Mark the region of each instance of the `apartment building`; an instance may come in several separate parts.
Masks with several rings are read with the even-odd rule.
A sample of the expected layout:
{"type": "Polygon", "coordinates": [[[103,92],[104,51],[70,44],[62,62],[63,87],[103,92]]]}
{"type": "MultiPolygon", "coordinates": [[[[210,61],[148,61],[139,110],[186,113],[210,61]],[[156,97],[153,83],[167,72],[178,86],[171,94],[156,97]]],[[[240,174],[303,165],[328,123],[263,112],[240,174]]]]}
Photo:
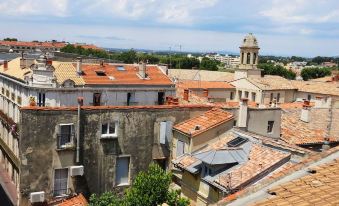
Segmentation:
{"type": "MultiPolygon", "coordinates": [[[[21,164],[20,157],[20,140],[19,142],[21,119],[21,113],[20,108],[27,106],[40,107],[66,107],[78,105],[78,97],[82,98],[82,105],[87,106],[101,106],[114,105],[118,106],[157,105],[161,105],[165,103],[165,96],[175,96],[175,90],[174,85],[170,79],[166,76],[166,68],[155,65],[137,64],[82,64],[81,58],[74,62],[57,62],[42,56],[38,59],[18,58],[8,61],[4,61],[0,68],[0,117],[1,121],[0,128],[0,155],[3,168],[7,172],[17,189],[19,189],[19,173],[21,164]]],[[[66,133],[72,131],[70,125],[63,127],[66,133]]]]}

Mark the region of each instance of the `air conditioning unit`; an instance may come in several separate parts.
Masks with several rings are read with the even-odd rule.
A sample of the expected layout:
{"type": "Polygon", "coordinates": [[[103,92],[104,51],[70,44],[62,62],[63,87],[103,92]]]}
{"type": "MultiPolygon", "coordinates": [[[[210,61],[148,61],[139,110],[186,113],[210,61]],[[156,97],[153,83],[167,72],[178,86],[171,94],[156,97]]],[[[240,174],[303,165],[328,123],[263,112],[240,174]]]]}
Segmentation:
{"type": "Polygon", "coordinates": [[[71,166],[70,169],[70,175],[71,177],[78,176],[83,176],[84,172],[84,166],[80,165],[82,166],[71,166]]]}
{"type": "Polygon", "coordinates": [[[43,191],[39,192],[34,192],[30,193],[30,202],[33,203],[44,202],[45,200],[45,192],[43,191]]]}

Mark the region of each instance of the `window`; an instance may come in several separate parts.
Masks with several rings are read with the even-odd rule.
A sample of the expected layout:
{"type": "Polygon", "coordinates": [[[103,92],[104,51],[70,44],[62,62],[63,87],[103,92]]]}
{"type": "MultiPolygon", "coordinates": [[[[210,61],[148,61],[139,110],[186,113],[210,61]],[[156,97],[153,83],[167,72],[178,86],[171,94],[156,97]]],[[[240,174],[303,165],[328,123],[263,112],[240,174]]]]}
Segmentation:
{"type": "Polygon", "coordinates": [[[65,195],[67,194],[68,184],[68,168],[64,168],[62,169],[55,169],[54,172],[54,196],[60,196],[65,195]]]}
{"type": "Polygon", "coordinates": [[[278,93],[277,96],[277,101],[279,104],[280,100],[280,93],[278,93]]]}
{"type": "Polygon", "coordinates": [[[13,93],[11,93],[11,97],[12,101],[15,101],[15,94],[13,93]]]}
{"type": "Polygon", "coordinates": [[[245,91],[245,98],[248,98],[249,96],[249,92],[247,91],[245,91]]]}
{"type": "Polygon", "coordinates": [[[308,101],[310,101],[312,97],[310,94],[307,96],[308,101]]]}
{"type": "Polygon", "coordinates": [[[169,144],[171,141],[171,137],[172,137],[171,133],[172,131],[172,127],[173,123],[170,121],[165,121],[160,123],[160,139],[159,137],[160,141],[160,144],[169,144]]]}
{"type": "Polygon", "coordinates": [[[184,155],[184,147],[185,143],[182,141],[178,140],[177,143],[177,150],[176,155],[177,157],[182,155],[183,153],[184,155]]]}
{"type": "Polygon", "coordinates": [[[253,55],[253,64],[256,64],[257,54],[255,52],[253,55]]]}
{"type": "Polygon", "coordinates": [[[252,94],[252,101],[255,102],[256,100],[256,93],[254,91],[252,94]]]}
{"type": "Polygon", "coordinates": [[[270,96],[270,102],[274,101],[273,100],[273,93],[271,93],[270,96]]]}
{"type": "Polygon", "coordinates": [[[133,93],[129,92],[128,94],[127,92],[127,101],[126,105],[129,106],[134,103],[136,102],[134,102],[135,100],[135,93],[133,93]]]}
{"type": "Polygon", "coordinates": [[[247,53],[247,64],[250,64],[250,53],[247,53]]]}
{"type": "Polygon", "coordinates": [[[120,71],[125,71],[125,70],[124,66],[117,66],[117,70],[120,71]]]}
{"type": "Polygon", "coordinates": [[[5,93],[5,89],[2,87],[1,91],[3,95],[5,93]]]}
{"type": "Polygon", "coordinates": [[[236,138],[232,140],[227,143],[228,147],[237,147],[243,144],[249,140],[246,138],[244,138],[239,136],[237,137],[236,138]]]}
{"type": "Polygon", "coordinates": [[[74,129],[74,125],[72,124],[61,124],[59,125],[58,142],[58,149],[64,149],[69,147],[73,147],[74,129]]]}
{"type": "Polygon", "coordinates": [[[273,131],[274,121],[268,121],[267,132],[268,133],[272,133],[273,131]]]}
{"type": "Polygon", "coordinates": [[[41,106],[45,106],[45,93],[38,93],[38,106],[43,107],[41,106]]]}
{"type": "Polygon", "coordinates": [[[105,72],[101,70],[97,70],[99,71],[95,71],[98,77],[99,76],[106,76],[105,72]]]}
{"type": "Polygon", "coordinates": [[[17,102],[20,106],[22,102],[22,99],[19,95],[17,98],[17,102]]]}
{"type": "Polygon", "coordinates": [[[114,122],[112,123],[106,123],[102,124],[101,131],[101,136],[104,137],[117,137],[117,130],[118,122],[114,122]]]}
{"type": "Polygon", "coordinates": [[[243,62],[244,58],[244,53],[242,53],[241,58],[241,64],[243,64],[244,60],[243,62]]]}
{"type": "Polygon", "coordinates": [[[233,100],[234,98],[234,93],[232,91],[230,94],[230,100],[233,100]]]}
{"type": "Polygon", "coordinates": [[[93,106],[100,106],[101,102],[101,93],[94,93],[93,96],[93,106]]]}
{"type": "Polygon", "coordinates": [[[165,93],[163,92],[158,92],[158,105],[163,105],[164,103],[164,99],[165,93]]]}
{"type": "Polygon", "coordinates": [[[124,185],[128,185],[129,183],[129,171],[130,157],[119,157],[117,158],[116,167],[116,185],[119,186],[124,185]]]}
{"type": "Polygon", "coordinates": [[[238,91],[239,101],[242,97],[242,91],[238,91]]]}

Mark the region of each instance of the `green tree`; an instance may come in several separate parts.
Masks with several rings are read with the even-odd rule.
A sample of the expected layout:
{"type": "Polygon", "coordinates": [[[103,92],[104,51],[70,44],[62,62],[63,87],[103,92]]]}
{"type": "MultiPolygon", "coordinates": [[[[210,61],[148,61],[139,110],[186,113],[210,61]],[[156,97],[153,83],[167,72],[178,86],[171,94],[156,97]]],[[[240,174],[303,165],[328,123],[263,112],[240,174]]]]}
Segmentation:
{"type": "Polygon", "coordinates": [[[301,71],[301,75],[303,79],[303,80],[308,81],[306,80],[312,79],[319,78],[331,75],[331,69],[329,68],[320,68],[314,67],[316,68],[306,68],[301,71]]]}
{"type": "Polygon", "coordinates": [[[137,206],[141,205],[154,206],[161,204],[167,201],[168,193],[169,186],[171,182],[171,174],[166,172],[156,164],[151,164],[147,172],[140,172],[137,176],[133,183],[133,186],[127,190],[125,198],[126,202],[128,206],[137,206]]]}
{"type": "Polygon", "coordinates": [[[7,41],[18,41],[18,39],[16,38],[5,38],[2,40],[7,41]]]}
{"type": "Polygon", "coordinates": [[[205,57],[201,60],[200,67],[201,69],[206,70],[216,71],[218,70],[218,66],[220,63],[219,61],[213,60],[205,57]]]}
{"type": "Polygon", "coordinates": [[[111,192],[105,192],[107,193],[103,193],[101,196],[95,195],[97,194],[92,194],[90,198],[89,205],[90,206],[117,206],[123,204],[123,201],[116,196],[111,192]]]}
{"type": "Polygon", "coordinates": [[[292,71],[288,70],[285,68],[279,65],[275,65],[271,63],[264,63],[262,64],[258,64],[258,68],[262,69],[264,75],[276,75],[281,76],[288,79],[294,79],[296,78],[296,74],[292,71]]]}
{"type": "Polygon", "coordinates": [[[90,199],[90,203],[89,206],[155,206],[160,205],[165,202],[171,206],[189,206],[189,200],[180,196],[180,191],[172,190],[168,190],[171,182],[172,174],[164,171],[159,165],[155,164],[151,164],[146,172],[140,172],[135,179],[131,187],[127,189],[124,197],[119,198],[112,193],[111,192],[105,193],[100,196],[93,194],[90,199]]]}
{"type": "Polygon", "coordinates": [[[129,63],[129,64],[137,62],[137,55],[135,50],[132,49],[126,52],[121,53],[118,57],[119,60],[125,63],[129,63]]]}

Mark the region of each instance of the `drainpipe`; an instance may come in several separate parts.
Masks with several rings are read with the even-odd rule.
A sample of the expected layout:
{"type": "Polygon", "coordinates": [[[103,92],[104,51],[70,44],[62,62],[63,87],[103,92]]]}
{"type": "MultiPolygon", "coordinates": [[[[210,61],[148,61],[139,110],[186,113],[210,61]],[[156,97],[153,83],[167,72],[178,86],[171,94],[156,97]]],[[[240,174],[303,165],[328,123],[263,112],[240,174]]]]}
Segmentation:
{"type": "Polygon", "coordinates": [[[83,104],[83,97],[78,97],[78,113],[77,118],[78,116],[77,123],[77,137],[76,154],[76,163],[79,163],[80,161],[80,157],[79,159],[80,153],[80,119],[81,121],[80,117],[81,107],[83,104]]]}

